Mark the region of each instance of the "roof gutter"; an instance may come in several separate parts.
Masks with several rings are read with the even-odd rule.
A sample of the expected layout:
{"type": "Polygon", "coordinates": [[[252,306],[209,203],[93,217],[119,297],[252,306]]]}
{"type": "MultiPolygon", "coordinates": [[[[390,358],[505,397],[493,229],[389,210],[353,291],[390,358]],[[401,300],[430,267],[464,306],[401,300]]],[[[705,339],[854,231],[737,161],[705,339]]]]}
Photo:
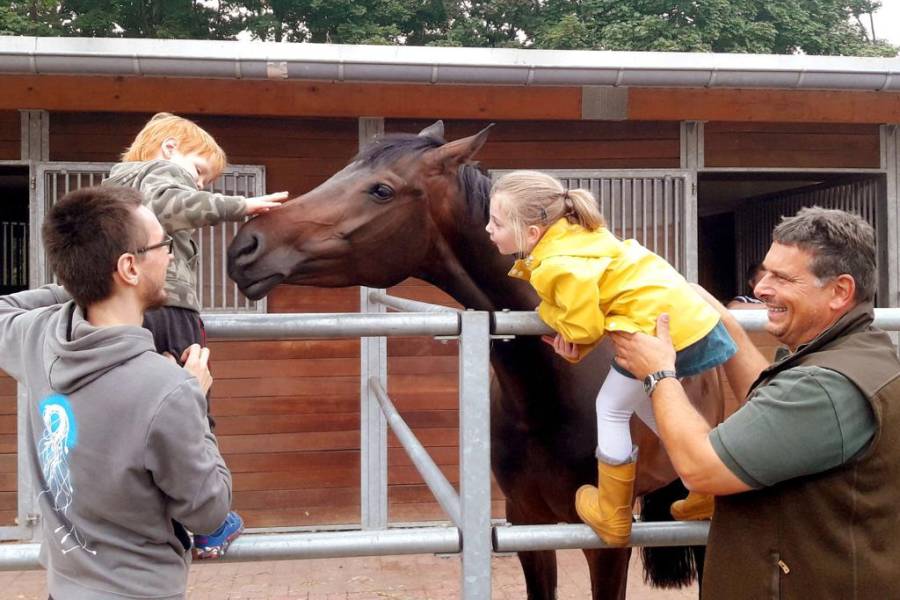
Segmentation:
{"type": "Polygon", "coordinates": [[[271,42],[173,40],[102,38],[53,38],[0,36],[0,74],[96,75],[274,80],[278,79],[362,82],[501,85],[522,86],[634,86],[724,88],[753,88],[900,91],[900,58],[825,57],[821,56],[687,53],[535,50],[277,43],[271,42]]]}

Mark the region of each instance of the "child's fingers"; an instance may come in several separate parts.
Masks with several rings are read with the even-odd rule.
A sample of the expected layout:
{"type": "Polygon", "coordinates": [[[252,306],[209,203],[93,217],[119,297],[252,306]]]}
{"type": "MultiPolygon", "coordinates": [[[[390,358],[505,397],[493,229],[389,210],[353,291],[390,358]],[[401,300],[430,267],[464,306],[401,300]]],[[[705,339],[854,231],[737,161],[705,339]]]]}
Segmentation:
{"type": "Polygon", "coordinates": [[[279,192],[265,195],[256,198],[260,203],[265,204],[279,204],[287,200],[290,194],[286,191],[279,192]]]}
{"type": "Polygon", "coordinates": [[[555,348],[555,339],[553,336],[545,335],[541,335],[541,340],[545,343],[555,348]]]}
{"type": "Polygon", "coordinates": [[[191,354],[194,353],[199,352],[199,348],[200,348],[199,344],[192,344],[184,350],[180,358],[180,362],[185,365],[190,358],[191,358],[191,354]]]}

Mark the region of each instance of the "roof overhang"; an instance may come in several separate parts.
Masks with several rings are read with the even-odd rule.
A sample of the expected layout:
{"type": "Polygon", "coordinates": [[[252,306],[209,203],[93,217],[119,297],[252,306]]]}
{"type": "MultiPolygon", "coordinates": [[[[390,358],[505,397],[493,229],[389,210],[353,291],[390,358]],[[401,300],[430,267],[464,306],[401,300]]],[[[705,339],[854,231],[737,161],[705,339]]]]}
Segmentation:
{"type": "Polygon", "coordinates": [[[90,75],[208,78],[257,80],[311,80],[364,83],[370,82],[531,86],[615,86],[656,87],[814,89],[823,90],[900,91],[900,58],[825,57],[821,56],[642,52],[574,51],[281,43],[267,42],[171,40],[103,38],[55,38],[0,36],[0,73],[13,74],[90,75]]]}

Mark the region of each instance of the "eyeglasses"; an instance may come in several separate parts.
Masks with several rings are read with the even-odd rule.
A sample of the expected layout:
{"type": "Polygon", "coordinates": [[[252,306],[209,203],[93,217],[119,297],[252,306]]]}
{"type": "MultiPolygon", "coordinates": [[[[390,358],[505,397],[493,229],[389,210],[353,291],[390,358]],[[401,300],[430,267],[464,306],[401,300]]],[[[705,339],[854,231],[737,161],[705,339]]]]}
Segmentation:
{"type": "Polygon", "coordinates": [[[174,241],[171,235],[166,235],[163,241],[137,249],[134,254],[142,254],[154,249],[163,247],[167,247],[167,253],[172,255],[173,251],[173,243],[174,241]]]}

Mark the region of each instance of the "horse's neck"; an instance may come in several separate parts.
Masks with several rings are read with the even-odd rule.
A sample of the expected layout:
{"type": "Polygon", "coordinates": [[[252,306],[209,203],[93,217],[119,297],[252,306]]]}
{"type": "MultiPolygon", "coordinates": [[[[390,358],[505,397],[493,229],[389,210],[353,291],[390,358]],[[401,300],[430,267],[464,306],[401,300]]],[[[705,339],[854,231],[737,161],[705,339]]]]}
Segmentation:
{"type": "Polygon", "coordinates": [[[436,235],[423,271],[419,276],[445,291],[464,307],[479,310],[532,310],[538,303],[537,295],[527,283],[507,276],[512,261],[507,257],[500,255],[485,230],[486,223],[470,211],[466,200],[461,191],[451,203],[454,208],[451,218],[446,218],[436,225],[436,235]]]}
{"type": "Polygon", "coordinates": [[[536,302],[529,287],[506,276],[508,265],[497,254],[495,249],[486,247],[477,240],[471,240],[471,244],[465,244],[462,248],[453,246],[443,237],[435,242],[429,262],[432,266],[420,277],[432,283],[450,295],[465,308],[480,310],[523,309],[528,310],[533,309],[536,302]],[[474,264],[480,259],[483,264],[474,264]]]}

